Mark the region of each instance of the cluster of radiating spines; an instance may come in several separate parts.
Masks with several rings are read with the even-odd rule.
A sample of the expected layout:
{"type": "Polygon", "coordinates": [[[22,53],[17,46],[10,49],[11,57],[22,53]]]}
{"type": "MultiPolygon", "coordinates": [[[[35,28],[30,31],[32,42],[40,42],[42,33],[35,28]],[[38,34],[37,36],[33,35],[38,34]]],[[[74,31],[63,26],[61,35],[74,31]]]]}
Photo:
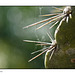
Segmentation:
{"type": "Polygon", "coordinates": [[[71,13],[72,13],[71,7],[70,6],[65,7],[64,9],[56,8],[56,7],[53,8],[58,9],[59,11],[62,11],[62,13],[55,13],[55,14],[46,14],[46,15],[41,15],[41,16],[54,16],[49,18],[35,23],[30,25],[23,28],[27,28],[32,26],[34,26],[44,22],[47,22],[47,23],[44,24],[39,27],[37,29],[39,29],[42,28],[44,26],[50,23],[52,23],[52,26],[49,29],[53,28],[57,23],[58,25],[55,31],[54,36],[55,39],[51,38],[51,34],[49,34],[47,33],[47,35],[48,35],[51,41],[51,43],[48,43],[49,42],[31,41],[31,40],[24,40],[25,42],[34,42],[34,43],[38,43],[38,45],[48,45],[49,46],[40,50],[39,50],[32,53],[30,53],[33,54],[42,51],[42,52],[28,61],[29,62],[40,56],[41,55],[46,52],[46,54],[45,54],[45,61],[47,56],[49,52],[51,52],[50,58],[49,58],[49,61],[51,58],[54,52],[57,49],[57,41],[56,41],[56,36],[63,21],[65,21],[66,20],[66,22],[68,22],[69,17],[72,18],[71,13]],[[48,22],[47,21],[48,21],[48,22]]]}
{"type": "Polygon", "coordinates": [[[63,18],[65,21],[65,18],[67,23],[70,16],[71,19],[73,17],[71,15],[72,11],[70,6],[65,7],[64,9],[56,8],[55,6],[55,9],[58,9],[60,13],[56,13],[52,14],[40,15],[43,16],[53,16],[51,17],[38,22],[32,24],[27,26],[23,27],[23,29],[26,28],[28,28],[39,24],[44,23],[43,25],[42,25],[37,28],[36,29],[36,30],[42,28],[42,27],[51,23],[52,23],[52,24],[49,29],[53,28],[55,25],[62,21],[63,21],[63,18]],[[47,22],[45,23],[43,22],[47,22]],[[61,11],[62,11],[62,12],[61,13],[61,11]]]}
{"type": "Polygon", "coordinates": [[[47,47],[42,49],[31,53],[32,54],[39,52],[41,52],[41,53],[32,58],[27,62],[29,62],[33,60],[41,55],[46,52],[46,55],[44,56],[47,56],[47,53],[50,52],[51,52],[51,54],[49,60],[50,60],[52,56],[57,45],[57,44],[56,40],[52,40],[54,39],[50,36],[52,35],[48,33],[47,34],[49,37],[51,41],[51,43],[47,42],[34,41],[28,40],[22,40],[26,42],[30,42],[37,43],[39,45],[44,45],[49,47],[47,47]]]}
{"type": "Polygon", "coordinates": [[[62,25],[62,22],[66,20],[67,24],[70,16],[70,20],[72,17],[72,10],[70,6],[68,6],[64,8],[63,13],[64,14],[66,14],[65,17],[64,17],[60,20],[59,24],[56,29],[55,32],[54,36],[56,40],[56,36],[59,30],[61,25],[62,25]]]}

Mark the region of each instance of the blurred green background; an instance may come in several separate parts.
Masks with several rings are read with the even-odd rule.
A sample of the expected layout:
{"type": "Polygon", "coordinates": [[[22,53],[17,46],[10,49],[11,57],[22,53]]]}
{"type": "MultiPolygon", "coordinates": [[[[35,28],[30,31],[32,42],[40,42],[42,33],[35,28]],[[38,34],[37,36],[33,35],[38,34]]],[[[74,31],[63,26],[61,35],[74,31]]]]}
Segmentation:
{"type": "Polygon", "coordinates": [[[35,30],[37,26],[31,27],[27,29],[23,29],[23,27],[33,23],[41,20],[46,18],[48,17],[39,17],[39,15],[43,14],[47,14],[51,12],[52,11],[49,11],[53,9],[51,7],[35,6],[3,6],[1,7],[0,5],[0,68],[10,68],[8,69],[13,68],[25,68],[23,69],[27,68],[25,69],[30,68],[44,68],[44,55],[43,55],[31,62],[28,62],[28,60],[36,55],[37,54],[31,55],[31,51],[32,52],[41,48],[43,47],[38,47],[33,43],[26,43],[23,41],[24,39],[37,40],[46,41],[50,41],[46,34],[45,29],[45,28],[40,29],[39,31],[35,31],[35,30]]]}
{"type": "MultiPolygon", "coordinates": [[[[40,68],[39,69],[45,68],[44,65],[44,54],[34,60],[30,62],[27,61],[39,53],[32,55],[31,54],[32,52],[43,48],[42,46],[36,46],[35,43],[27,43],[22,40],[37,40],[49,42],[50,40],[46,33],[47,28],[51,27],[49,26],[51,25],[48,25],[36,31],[35,30],[39,25],[40,27],[40,23],[38,26],[34,26],[27,29],[23,29],[23,27],[31,24],[44,19],[49,17],[40,17],[39,15],[43,14],[47,14],[51,13],[56,12],[50,5],[50,7],[46,6],[47,7],[41,6],[7,6],[1,7],[0,5],[0,68],[7,69],[31,69],[36,68],[34,69],[38,68],[36,69],[40,68]]],[[[51,30],[52,36],[54,33],[54,31],[57,25],[52,29],[51,30]]],[[[60,41],[59,43],[61,44],[60,41]]],[[[49,67],[50,69],[50,64],[49,67]]]]}

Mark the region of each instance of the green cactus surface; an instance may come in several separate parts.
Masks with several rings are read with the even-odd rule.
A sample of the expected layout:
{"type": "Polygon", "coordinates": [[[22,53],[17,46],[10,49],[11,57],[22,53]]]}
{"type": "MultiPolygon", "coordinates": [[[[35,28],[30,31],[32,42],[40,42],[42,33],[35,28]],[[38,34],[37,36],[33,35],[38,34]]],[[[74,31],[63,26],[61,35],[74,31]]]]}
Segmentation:
{"type": "Polygon", "coordinates": [[[59,68],[63,69],[64,67],[64,69],[68,68],[72,69],[75,68],[75,8],[74,10],[75,7],[72,7],[73,10],[72,15],[72,19],[69,19],[69,21],[67,24],[66,21],[63,22],[58,33],[57,33],[56,37],[58,48],[58,50],[56,50],[51,60],[49,62],[49,56],[48,54],[47,61],[45,64],[46,64],[46,68],[58,68],[59,70],[59,68]]]}

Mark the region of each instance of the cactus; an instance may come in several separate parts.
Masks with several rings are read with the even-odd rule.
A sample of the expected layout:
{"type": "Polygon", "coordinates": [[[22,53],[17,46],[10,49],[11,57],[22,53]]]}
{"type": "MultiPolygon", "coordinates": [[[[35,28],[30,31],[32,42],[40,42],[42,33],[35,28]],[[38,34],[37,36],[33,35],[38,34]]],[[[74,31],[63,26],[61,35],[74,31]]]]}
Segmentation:
{"type": "Polygon", "coordinates": [[[54,54],[51,60],[49,62],[48,58],[49,60],[49,53],[47,57],[47,58],[46,62],[47,60],[46,64],[46,68],[75,68],[75,32],[74,34],[75,28],[75,18],[74,14],[75,16],[74,9],[75,7],[72,7],[73,11],[72,15],[73,17],[71,20],[70,18],[68,23],[67,23],[64,21],[61,26],[59,31],[58,32],[56,36],[57,43],[59,48],[54,54]]]}

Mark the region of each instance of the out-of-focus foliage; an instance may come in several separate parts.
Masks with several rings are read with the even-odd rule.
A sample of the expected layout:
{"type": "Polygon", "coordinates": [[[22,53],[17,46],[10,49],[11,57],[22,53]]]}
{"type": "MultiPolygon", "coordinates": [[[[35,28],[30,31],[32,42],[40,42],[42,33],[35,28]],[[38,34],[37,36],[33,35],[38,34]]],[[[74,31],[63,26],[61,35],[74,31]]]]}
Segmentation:
{"type": "Polygon", "coordinates": [[[35,60],[29,63],[28,60],[36,55],[37,54],[31,55],[31,51],[32,52],[41,48],[43,47],[36,46],[34,43],[27,43],[23,41],[24,39],[39,40],[40,38],[40,41],[44,41],[47,40],[48,42],[49,38],[47,37],[45,36],[47,36],[45,30],[46,32],[45,28],[46,29],[45,27],[37,31],[35,31],[35,30],[37,26],[32,27],[27,29],[23,29],[23,27],[33,23],[41,20],[46,18],[48,17],[41,17],[38,15],[50,13],[52,9],[51,7],[45,7],[41,6],[43,7],[37,6],[11,6],[12,7],[8,6],[10,7],[4,6],[6,7],[0,7],[0,68],[25,68],[23,69],[28,68],[44,68],[44,55],[41,56],[35,60]]]}
{"type": "Polygon", "coordinates": [[[72,15],[72,19],[71,20],[70,18],[68,23],[64,22],[62,24],[60,28],[60,30],[57,35],[57,41],[59,49],[60,50],[57,50],[50,61],[47,61],[47,66],[45,67],[50,68],[75,68],[75,7],[72,7],[73,11],[72,15]]]}

